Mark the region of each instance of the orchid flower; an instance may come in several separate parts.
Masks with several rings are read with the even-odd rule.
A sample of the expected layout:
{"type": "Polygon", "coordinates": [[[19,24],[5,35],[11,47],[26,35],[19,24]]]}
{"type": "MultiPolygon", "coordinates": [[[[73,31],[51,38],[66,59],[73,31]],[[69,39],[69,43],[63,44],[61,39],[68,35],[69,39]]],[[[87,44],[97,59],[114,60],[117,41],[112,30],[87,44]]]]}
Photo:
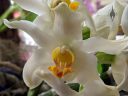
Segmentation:
{"type": "MultiPolygon", "coordinates": [[[[46,82],[51,85],[52,88],[57,92],[59,96],[120,96],[119,93],[119,87],[121,86],[111,86],[105,85],[101,79],[100,78],[94,79],[96,80],[91,80],[86,83],[83,85],[84,89],[82,91],[78,92],[77,92],[73,90],[67,85],[64,83],[62,79],[59,79],[57,78],[53,75],[49,73],[45,72],[42,70],[40,71],[39,69],[37,73],[40,78],[45,78],[46,82]]],[[[81,75],[85,76],[84,74],[81,75]]]]}
{"type": "MultiPolygon", "coordinates": [[[[54,90],[58,93],[59,96],[120,96],[119,93],[121,85],[120,87],[120,85],[114,86],[105,85],[103,81],[99,78],[92,80],[89,81],[84,84],[83,83],[83,87],[84,87],[82,91],[78,92],[76,92],[70,88],[70,87],[65,84],[64,83],[61,79],[58,79],[54,76],[52,74],[46,73],[42,70],[40,70],[42,71],[38,70],[39,72],[36,73],[40,76],[40,77],[45,78],[46,82],[52,86],[54,90]]],[[[81,74],[82,76],[86,78],[84,74],[81,74]]]]}
{"type": "MultiPolygon", "coordinates": [[[[105,85],[101,79],[100,78],[98,79],[93,80],[89,81],[83,85],[84,89],[82,91],[78,92],[73,91],[70,87],[65,84],[64,83],[63,81],[56,78],[54,77],[56,76],[50,75],[52,74],[46,75],[49,73],[45,73],[40,71],[37,73],[41,76],[40,77],[46,78],[46,82],[51,85],[52,85],[52,86],[58,94],[60,96],[120,96],[119,93],[120,86],[119,85],[117,86],[111,86],[105,85]]],[[[85,75],[83,74],[82,74],[83,76],[85,75]]]]}
{"type": "MultiPolygon", "coordinates": [[[[89,45],[89,42],[91,43],[93,43],[93,42],[98,42],[94,44],[97,44],[97,45],[92,44],[92,46],[88,47],[91,48],[88,50],[92,52],[98,52],[98,51],[105,52],[105,53],[109,53],[109,54],[116,54],[116,59],[115,59],[115,62],[113,62],[113,64],[112,64],[112,73],[116,82],[121,87],[119,87],[119,90],[125,90],[125,91],[128,91],[128,74],[127,71],[128,71],[128,63],[127,63],[127,51],[123,52],[124,50],[127,47],[127,41],[126,38],[123,40],[123,43],[121,39],[120,41],[109,41],[110,44],[108,44],[104,42],[108,42],[108,40],[104,40],[104,39],[102,40],[100,37],[98,41],[98,38],[93,38],[94,40],[91,41],[91,38],[90,41],[88,42],[89,45]],[[115,44],[113,42],[118,42],[118,45],[115,45],[116,43],[115,44]],[[101,44],[100,40],[103,41],[101,44]],[[118,48],[118,49],[115,49],[115,48],[118,48]],[[122,45],[122,44],[124,44],[122,45]],[[96,39],[97,39],[97,40],[96,39]],[[90,41],[91,41],[91,42],[90,41]],[[125,42],[124,42],[125,41],[125,42]],[[105,44],[105,45],[104,45],[105,44]],[[113,47],[113,48],[112,48],[113,47]],[[94,49],[94,50],[93,50],[94,49]],[[116,51],[116,52],[115,52],[116,51]]],[[[128,32],[127,30],[128,30],[128,22],[127,22],[127,19],[128,19],[127,13],[128,14],[128,6],[126,6],[127,2],[124,1],[121,2],[121,0],[115,1],[115,3],[114,4],[119,6],[117,6],[117,12],[115,7],[115,11],[118,16],[118,20],[119,20],[119,22],[121,22],[121,27],[122,27],[123,31],[127,37],[128,32]],[[119,9],[119,8],[121,8],[119,9]],[[121,12],[121,11],[123,11],[121,12]]],[[[100,11],[98,11],[98,13],[96,13],[96,15],[94,17],[98,17],[98,14],[100,15],[101,13],[104,14],[103,16],[108,13],[105,10],[109,9],[110,8],[110,6],[112,6],[112,5],[107,5],[108,6],[100,10],[100,11]],[[105,12],[106,12],[106,13],[105,12]]],[[[107,30],[105,31],[105,29],[104,29],[105,27],[103,28],[103,34],[101,33],[101,35],[99,34],[96,35],[96,36],[101,36],[101,37],[104,37],[104,38],[111,39],[103,36],[108,36],[106,32],[111,32],[113,34],[114,37],[116,36],[116,34],[113,34],[113,31],[108,30],[108,31],[107,30]],[[106,35],[105,34],[106,33],[106,35]],[[105,33],[104,32],[105,32],[105,33]]],[[[98,28],[97,26],[99,26],[99,29],[100,29],[100,27],[103,27],[98,25],[100,25],[102,24],[104,26],[104,24],[102,23],[102,21],[104,22],[103,20],[107,20],[107,19],[102,19],[102,20],[95,19],[94,22],[96,23],[95,21],[97,21],[97,24],[96,25],[97,25],[96,28],[98,28]],[[98,24],[99,23],[99,24],[98,24]]],[[[115,26],[117,26],[117,27],[111,26],[116,29],[120,25],[120,23],[117,23],[117,24],[115,23],[116,25],[115,26]]],[[[114,33],[116,33],[117,30],[115,30],[115,32],[114,33]]],[[[101,17],[102,17],[102,14],[101,17]]],[[[101,18],[98,18],[101,19],[101,18]]],[[[106,27],[106,28],[108,28],[106,27]]],[[[99,31],[99,32],[101,32],[99,31]]],[[[103,18],[104,18],[104,17],[103,18]]],[[[115,20],[116,21],[116,20],[115,20]]],[[[102,28],[101,28],[102,29],[102,28]]],[[[112,36],[112,35],[111,35],[112,36]]],[[[112,39],[112,38],[111,38],[112,39]]]]}
{"type": "Polygon", "coordinates": [[[93,19],[95,24],[96,30],[97,31],[96,34],[92,35],[95,36],[97,36],[102,37],[108,39],[115,39],[116,36],[118,31],[119,26],[120,26],[122,14],[125,6],[125,5],[121,3],[125,1],[122,1],[122,2],[118,0],[113,0],[112,3],[111,3],[107,5],[103,8],[97,11],[96,14],[93,15],[93,19]]]}
{"type": "Polygon", "coordinates": [[[86,50],[90,53],[100,52],[104,52],[108,54],[112,54],[116,55],[115,61],[111,63],[112,72],[115,82],[116,80],[117,85],[119,85],[119,90],[123,90],[128,91],[128,86],[127,84],[128,80],[127,75],[128,77],[128,72],[127,74],[128,68],[127,59],[125,55],[124,54],[125,50],[126,51],[128,44],[128,37],[120,40],[109,40],[101,38],[100,38],[95,37],[91,38],[87,40],[86,39],[85,46],[86,46],[85,50],[86,50]],[[91,44],[93,45],[90,45],[91,44]]]}
{"type": "MultiPolygon", "coordinates": [[[[16,2],[24,8],[24,9],[29,10],[38,14],[40,14],[39,15],[33,23],[25,20],[18,21],[14,21],[10,22],[4,19],[4,23],[10,28],[17,28],[22,30],[28,33],[36,42],[40,47],[33,54],[27,62],[24,67],[23,72],[23,78],[27,86],[31,88],[31,89],[36,87],[44,80],[53,87],[59,89],[55,86],[60,85],[65,85],[61,83],[62,84],[58,83],[63,81],[62,80],[77,82],[81,84],[85,84],[88,81],[94,80],[98,78],[99,78],[99,76],[96,69],[96,65],[97,61],[95,56],[91,54],[87,54],[83,47],[81,47],[82,42],[83,42],[82,38],[81,25],[83,21],[84,18],[90,19],[88,23],[91,27],[92,25],[91,20],[88,14],[86,16],[86,10],[85,6],[81,2],[75,1],[72,2],[68,0],[54,0],[49,4],[52,6],[46,6],[46,3],[44,4],[45,1],[41,0],[27,0],[23,1],[19,0],[13,0],[16,2]],[[48,19],[49,24],[48,22],[47,24],[47,17],[45,17],[45,13],[50,14],[48,13],[52,13],[53,19],[55,20],[48,19]]],[[[70,88],[65,87],[61,87],[62,91],[69,89],[70,88]],[[63,89],[66,88],[68,89],[63,89]]],[[[63,95],[66,96],[70,96],[68,95],[63,95]]]]}
{"type": "MultiPolygon", "coordinates": [[[[123,52],[119,55],[118,55],[116,60],[114,64],[113,65],[113,73],[116,83],[119,84],[121,83],[122,80],[123,82],[122,86],[121,84],[121,89],[127,91],[128,91],[128,63],[127,59],[128,61],[128,57],[127,53],[128,51],[126,50],[123,52]]],[[[128,15],[127,17],[128,11],[128,5],[127,5],[124,10],[122,17],[121,23],[124,34],[127,36],[128,32],[127,28],[128,26],[128,21],[127,23],[128,15]]]]}
{"type": "MultiPolygon", "coordinates": [[[[114,78],[116,82],[120,87],[119,87],[120,89],[118,90],[123,90],[128,91],[128,61],[127,61],[128,59],[127,50],[126,50],[128,45],[127,45],[128,43],[127,38],[127,37],[123,39],[124,40],[117,40],[113,41],[107,40],[100,38],[99,39],[97,38],[90,39],[87,45],[89,45],[89,43],[91,43],[95,42],[95,44],[93,44],[88,48],[90,52],[97,52],[99,51],[111,54],[115,54],[116,55],[115,62],[113,62],[112,66],[111,64],[112,68],[112,73],[114,78]]],[[[128,5],[127,5],[124,10],[123,13],[121,20],[121,24],[123,31],[125,33],[126,37],[128,33],[127,28],[128,30],[128,24],[127,20],[128,18],[127,16],[128,12],[128,5]]]]}

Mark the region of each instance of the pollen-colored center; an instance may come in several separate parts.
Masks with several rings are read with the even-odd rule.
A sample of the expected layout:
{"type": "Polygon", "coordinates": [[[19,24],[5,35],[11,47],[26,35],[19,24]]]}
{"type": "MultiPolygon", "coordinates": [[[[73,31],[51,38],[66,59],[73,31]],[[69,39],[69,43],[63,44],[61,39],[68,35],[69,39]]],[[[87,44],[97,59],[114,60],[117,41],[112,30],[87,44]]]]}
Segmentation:
{"type": "Polygon", "coordinates": [[[71,2],[70,0],[64,0],[64,2],[66,2],[71,10],[75,11],[76,10],[77,10],[80,4],[79,2],[75,1],[71,2]]]}
{"type": "Polygon", "coordinates": [[[55,8],[57,6],[62,2],[68,3],[67,4],[70,9],[74,11],[77,10],[80,4],[79,2],[75,1],[71,2],[71,0],[52,0],[51,4],[51,8],[55,8]]]}
{"type": "Polygon", "coordinates": [[[79,2],[73,1],[75,2],[71,2],[69,5],[69,8],[75,11],[76,10],[77,10],[79,6],[79,2]]]}
{"type": "Polygon", "coordinates": [[[48,69],[55,75],[60,78],[61,78],[67,74],[72,72],[72,65],[74,62],[74,55],[72,51],[68,48],[64,46],[63,47],[59,47],[55,48],[52,52],[52,58],[55,64],[54,66],[50,66],[48,69]]]}

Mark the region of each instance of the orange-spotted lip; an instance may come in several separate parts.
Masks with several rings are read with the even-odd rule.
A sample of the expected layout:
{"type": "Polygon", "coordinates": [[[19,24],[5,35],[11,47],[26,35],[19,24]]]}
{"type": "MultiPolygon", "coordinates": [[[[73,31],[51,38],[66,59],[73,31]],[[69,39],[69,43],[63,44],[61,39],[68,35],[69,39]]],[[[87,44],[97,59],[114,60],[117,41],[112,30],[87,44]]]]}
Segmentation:
{"type": "Polygon", "coordinates": [[[50,66],[48,69],[56,76],[59,78],[61,78],[68,74],[72,72],[72,68],[71,67],[67,67],[66,69],[66,67],[62,69],[57,67],[58,66],[50,66]]]}
{"type": "Polygon", "coordinates": [[[52,52],[52,60],[54,61],[55,65],[51,66],[48,67],[49,70],[56,76],[60,78],[61,78],[68,74],[72,72],[72,65],[74,62],[75,58],[74,54],[70,49],[65,46],[61,46],[63,47],[56,47],[52,52]]]}

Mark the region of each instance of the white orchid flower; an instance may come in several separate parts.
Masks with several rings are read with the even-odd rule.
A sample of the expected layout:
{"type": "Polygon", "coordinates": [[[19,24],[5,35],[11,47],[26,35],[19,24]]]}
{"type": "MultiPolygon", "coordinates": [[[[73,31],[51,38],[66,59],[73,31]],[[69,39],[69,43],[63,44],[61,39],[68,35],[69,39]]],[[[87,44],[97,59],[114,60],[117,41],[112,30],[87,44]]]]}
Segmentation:
{"type": "MultiPolygon", "coordinates": [[[[48,84],[52,85],[52,86],[58,94],[60,96],[120,96],[119,93],[119,87],[121,86],[111,86],[105,85],[101,79],[92,80],[87,82],[87,83],[83,85],[84,89],[82,91],[78,92],[73,91],[70,87],[65,84],[64,83],[63,81],[56,78],[54,77],[56,76],[50,75],[52,74],[47,75],[48,73],[45,74],[42,70],[43,73],[42,74],[40,70],[38,73],[40,76],[41,77],[46,78],[46,81],[48,84]],[[45,76],[46,74],[46,77],[45,76]]],[[[83,74],[82,74],[83,76],[85,75],[83,74]]]]}
{"type": "Polygon", "coordinates": [[[85,46],[87,47],[84,49],[91,53],[100,52],[104,52],[109,54],[113,54],[116,55],[115,61],[111,64],[112,70],[112,72],[114,79],[119,87],[118,86],[119,90],[123,90],[128,91],[128,67],[126,55],[124,55],[124,53],[126,50],[128,46],[128,37],[123,39],[117,40],[105,40],[107,39],[92,37],[94,38],[91,38],[87,40],[86,39],[85,46]]]}
{"type": "MultiPolygon", "coordinates": [[[[113,62],[112,67],[112,73],[115,80],[118,86],[118,90],[123,90],[128,91],[128,71],[127,73],[128,69],[127,57],[126,53],[127,55],[126,51],[125,53],[123,52],[126,47],[127,49],[127,38],[126,38],[123,40],[117,40],[113,41],[107,40],[100,38],[93,38],[89,39],[89,42],[87,41],[88,44],[84,44],[88,46],[86,50],[88,50],[90,52],[97,52],[99,51],[111,54],[115,54],[116,56],[115,62],[113,62]],[[90,45],[91,44],[93,45],[90,45]]],[[[118,12],[121,14],[117,16],[121,17],[119,18],[122,20],[118,22],[121,22],[121,26],[123,30],[123,31],[127,37],[128,31],[127,32],[128,28],[128,21],[127,23],[128,15],[127,17],[128,11],[128,6],[125,5],[126,3],[126,1],[123,5],[120,0],[117,3],[117,10],[118,8],[116,15],[118,12]],[[124,5],[127,6],[125,8],[124,10],[124,5]],[[119,4],[121,5],[119,8],[119,4]],[[123,11],[121,12],[120,12],[121,10],[123,11]],[[122,8],[121,7],[122,5],[122,8]],[[120,7],[120,10],[119,9],[120,7]],[[120,16],[121,15],[123,16],[120,16]]],[[[99,25],[97,24],[96,28],[100,25],[102,21],[105,22],[102,20],[106,20],[104,19],[98,21],[99,25]]],[[[105,9],[102,9],[101,10],[101,12],[99,11],[100,14],[99,15],[102,13],[104,13],[105,15],[105,9]],[[103,10],[104,10],[104,12],[102,11],[103,10]]],[[[114,31],[110,31],[108,30],[104,31],[104,27],[103,29],[103,32],[112,32],[114,31]]],[[[108,36],[107,34],[105,35],[101,33],[101,37],[108,36]]],[[[107,5],[109,6],[105,7],[106,9],[107,11],[107,7],[111,6],[113,5],[107,5]]],[[[115,28],[116,27],[112,27],[116,29],[118,26],[115,28]]],[[[117,34],[113,35],[113,36],[117,36],[115,35],[117,34]]],[[[111,38],[106,38],[109,39],[111,38]]],[[[96,20],[98,20],[97,18],[96,20]]],[[[97,17],[97,14],[96,15],[97,17]]],[[[102,18],[102,15],[101,16],[102,18]]],[[[115,31],[116,33],[116,30],[115,31]]],[[[98,37],[98,34],[97,35],[98,37]]]]}
{"type": "Polygon", "coordinates": [[[46,0],[35,0],[37,1],[33,0],[28,0],[24,1],[20,0],[13,0],[14,2],[20,5],[23,9],[36,13],[38,15],[44,15],[49,13],[50,11],[48,4],[48,1],[46,0]]]}
{"type": "MultiPolygon", "coordinates": [[[[115,39],[116,35],[117,35],[118,29],[120,25],[122,15],[125,5],[123,4],[118,0],[113,0],[112,3],[111,3],[107,5],[103,8],[97,11],[96,14],[93,15],[93,19],[95,24],[96,30],[97,31],[96,34],[92,35],[94,36],[97,36],[102,37],[108,39],[115,39]]],[[[123,0],[122,2],[124,2],[123,0]]]]}
{"type": "MultiPolygon", "coordinates": [[[[96,65],[97,61],[95,56],[91,54],[87,54],[84,49],[80,44],[82,44],[82,39],[81,24],[85,18],[89,18],[89,26],[93,26],[90,18],[88,14],[86,16],[86,10],[84,11],[85,7],[83,6],[85,5],[80,2],[76,2],[78,1],[71,2],[68,0],[55,0],[51,3],[52,7],[49,7],[51,12],[54,14],[54,20],[53,20],[48,21],[52,23],[49,27],[49,23],[45,23],[45,18],[42,14],[44,9],[48,7],[43,4],[42,0],[27,0],[23,1],[19,0],[13,0],[22,6],[24,8],[31,11],[35,12],[40,15],[36,19],[33,23],[25,20],[18,21],[14,21],[10,22],[6,20],[3,22],[10,28],[17,28],[22,30],[28,33],[36,42],[41,47],[37,50],[36,50],[27,62],[24,67],[23,72],[23,78],[27,86],[31,88],[34,88],[39,85],[42,81],[42,80],[46,80],[50,85],[55,87],[61,84],[54,82],[57,80],[52,80],[52,78],[56,79],[57,78],[62,79],[67,81],[69,80],[83,84],[94,79],[94,80],[98,78],[99,78],[99,76],[96,69],[96,65]],[[39,8],[37,9],[33,8],[35,7],[39,8]],[[84,74],[84,78],[83,76],[82,74],[84,74]]],[[[62,87],[61,90],[65,90],[62,87]]],[[[67,96],[69,95],[64,95],[67,96]]]]}
{"type": "Polygon", "coordinates": [[[26,1],[18,0],[12,0],[15,2],[20,5],[23,9],[36,13],[38,16],[35,21],[35,23],[41,23],[37,26],[45,27],[50,26],[52,27],[54,22],[54,12],[51,10],[55,7],[61,2],[66,2],[71,9],[74,10],[78,7],[79,4],[80,2],[81,4],[79,5],[83,5],[81,6],[79,6],[79,10],[78,8],[77,12],[81,11],[79,12],[84,15],[79,15],[83,17],[78,17],[82,19],[83,19],[83,22],[86,18],[86,23],[91,29],[91,31],[95,32],[95,27],[92,19],[85,6],[84,5],[82,0],[79,0],[79,2],[78,4],[77,0],[72,0],[72,2],[68,0],[35,0],[37,1],[33,0],[24,0],[26,1]]]}
{"type": "MultiPolygon", "coordinates": [[[[84,89],[79,92],[76,92],[70,88],[70,87],[65,84],[64,83],[61,79],[58,79],[54,76],[48,73],[46,73],[43,71],[38,70],[40,71],[36,73],[38,73],[38,76],[40,76],[40,78],[45,78],[46,82],[51,85],[53,89],[57,92],[59,96],[120,96],[119,91],[120,91],[120,87],[122,87],[121,84],[116,86],[111,86],[104,84],[104,82],[99,78],[92,80],[89,81],[84,84],[83,85],[84,89]]],[[[84,74],[81,74],[82,76],[86,78],[84,74]]]]}
{"type": "MultiPolygon", "coordinates": [[[[124,51],[116,57],[116,59],[114,63],[113,65],[112,63],[113,67],[113,71],[112,69],[113,75],[117,84],[120,84],[123,80],[122,86],[121,84],[120,90],[123,90],[128,91],[128,57],[127,53],[128,51],[126,50],[124,51]]],[[[121,25],[124,33],[127,37],[128,33],[128,27],[127,29],[128,25],[128,21],[127,23],[128,15],[127,17],[128,11],[128,5],[127,5],[124,10],[123,13],[121,21],[121,25]]]]}
{"type": "MultiPolygon", "coordinates": [[[[91,80],[86,83],[83,85],[84,89],[82,91],[78,92],[77,92],[73,90],[67,85],[63,82],[63,80],[57,78],[53,75],[49,73],[47,73],[42,70],[40,71],[39,69],[37,73],[40,78],[45,78],[46,82],[51,85],[53,89],[57,92],[59,96],[120,96],[119,93],[119,87],[121,86],[111,86],[105,85],[101,79],[100,78],[94,79],[96,80],[91,80]]],[[[83,73],[82,75],[85,77],[85,76],[83,73]]]]}
{"type": "MultiPolygon", "coordinates": [[[[89,47],[88,45],[88,47],[93,49],[89,49],[89,50],[94,52],[95,50],[95,52],[98,51],[102,51],[106,53],[113,54],[117,55],[116,56],[115,62],[113,62],[112,67],[112,73],[115,80],[118,85],[120,85],[120,90],[123,90],[128,91],[128,61],[127,61],[128,59],[127,50],[125,50],[125,53],[124,50],[125,49],[127,49],[127,45],[128,43],[127,38],[128,37],[124,38],[124,40],[121,40],[109,41],[109,44],[108,42],[107,44],[108,40],[101,39],[100,37],[99,41],[97,37],[97,41],[99,42],[95,43],[96,44],[98,45],[94,45],[94,44],[89,47]]],[[[127,29],[128,31],[128,21],[127,23],[128,15],[127,17],[128,11],[128,5],[127,5],[124,10],[123,13],[121,21],[121,24],[123,31],[127,37],[128,32],[127,29]]],[[[90,42],[89,40],[88,44],[94,41],[95,42],[96,42],[95,38],[94,40],[90,42]]]]}

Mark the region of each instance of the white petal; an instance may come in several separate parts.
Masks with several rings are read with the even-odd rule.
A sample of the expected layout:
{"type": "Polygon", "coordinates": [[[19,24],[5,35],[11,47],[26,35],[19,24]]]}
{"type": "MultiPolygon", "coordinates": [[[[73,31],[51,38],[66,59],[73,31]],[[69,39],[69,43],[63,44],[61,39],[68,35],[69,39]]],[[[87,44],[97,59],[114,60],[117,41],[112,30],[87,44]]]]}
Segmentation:
{"type": "Polygon", "coordinates": [[[128,67],[127,67],[124,74],[124,78],[120,85],[118,87],[119,91],[120,90],[128,91],[128,67]]]}
{"type": "Polygon", "coordinates": [[[97,61],[96,57],[92,54],[88,54],[83,50],[81,50],[85,48],[81,48],[82,45],[76,44],[80,42],[75,42],[77,43],[74,43],[71,47],[75,55],[75,64],[73,66],[73,71],[76,75],[77,76],[75,80],[75,81],[80,83],[83,84],[84,84],[89,81],[92,80],[100,79],[99,76],[97,69],[97,61]]]}
{"type": "Polygon", "coordinates": [[[110,32],[110,27],[108,26],[104,26],[98,29],[97,30],[96,34],[92,34],[92,36],[97,37],[95,36],[99,37],[102,37],[106,39],[108,39],[108,36],[110,32]]]}
{"type": "Polygon", "coordinates": [[[121,54],[117,56],[115,61],[112,65],[112,72],[114,79],[116,82],[119,88],[119,90],[123,90],[128,91],[128,70],[127,57],[126,56],[128,55],[122,54],[121,54]]]}
{"type": "MultiPolygon", "coordinates": [[[[110,33],[108,37],[108,39],[116,39],[116,35],[117,35],[120,24],[122,15],[124,8],[124,6],[123,6],[116,0],[113,2],[113,9],[115,13],[115,17],[113,13],[114,19],[113,20],[111,19],[110,23],[109,27],[110,25],[110,33]]],[[[109,14],[111,14],[110,12],[109,14]]],[[[111,10],[111,12],[112,12],[112,11],[111,10]]],[[[112,18],[112,17],[111,16],[111,18],[112,18]]]]}
{"type": "Polygon", "coordinates": [[[108,40],[101,38],[93,37],[85,41],[84,42],[84,46],[86,47],[84,47],[87,52],[100,52],[98,51],[103,52],[110,54],[118,54],[122,52],[128,45],[128,38],[117,40],[108,40]]]}
{"type": "Polygon", "coordinates": [[[32,89],[38,86],[42,81],[42,79],[37,76],[36,71],[36,70],[40,69],[46,72],[48,72],[48,66],[50,66],[50,63],[49,63],[51,59],[49,58],[48,57],[45,51],[46,50],[40,49],[39,49],[35,51],[25,65],[23,71],[23,79],[27,86],[31,88],[32,89]]]}
{"type": "Polygon", "coordinates": [[[57,92],[59,96],[77,96],[77,92],[73,91],[68,85],[64,84],[64,83],[65,82],[60,79],[56,77],[49,73],[45,73],[44,71],[40,70],[38,70],[37,75],[44,80],[57,92]]]}
{"type": "Polygon", "coordinates": [[[127,22],[128,18],[128,4],[124,10],[122,17],[121,24],[123,31],[125,34],[126,35],[128,35],[128,20],[127,22]]]}
{"type": "Polygon", "coordinates": [[[80,13],[83,17],[80,18],[84,18],[82,19],[86,22],[84,23],[89,27],[91,31],[91,36],[93,33],[94,35],[96,31],[94,22],[91,15],[88,11],[85,5],[84,4],[83,0],[75,0],[81,3],[80,4],[80,5],[78,9],[78,13],[79,11],[80,13]]]}
{"type": "Polygon", "coordinates": [[[56,7],[52,10],[55,12],[54,30],[54,31],[56,38],[59,38],[57,39],[65,42],[68,42],[73,39],[82,39],[81,24],[82,22],[80,18],[79,19],[79,14],[76,13],[78,12],[73,12],[68,6],[66,3],[63,2],[61,3],[56,7]]]}
{"type": "Polygon", "coordinates": [[[50,11],[49,10],[47,2],[44,0],[12,0],[15,2],[20,5],[23,9],[33,12],[39,15],[46,14],[50,11]]]}
{"type": "Polygon", "coordinates": [[[50,16],[46,14],[39,16],[35,19],[33,23],[39,27],[42,31],[46,31],[44,30],[46,29],[50,31],[46,33],[50,34],[48,33],[54,33],[52,31],[54,19],[51,13],[51,16],[50,16]]]}
{"type": "Polygon", "coordinates": [[[118,1],[122,6],[126,6],[128,3],[128,1],[126,0],[115,0],[118,1]]]}
{"type": "Polygon", "coordinates": [[[119,23],[121,21],[121,17],[124,9],[124,6],[119,3],[118,0],[114,0],[112,3],[99,10],[93,17],[95,22],[96,28],[99,28],[105,25],[109,25],[111,23],[111,19],[112,19],[110,15],[110,14],[112,10],[112,7],[114,11],[116,16],[118,17],[119,23]]]}
{"type": "Polygon", "coordinates": [[[36,42],[38,44],[44,47],[47,47],[47,49],[50,44],[50,47],[53,41],[53,38],[46,33],[47,31],[48,30],[50,29],[45,29],[43,31],[38,28],[39,27],[34,24],[34,23],[24,20],[18,21],[14,21],[10,22],[6,20],[4,20],[5,25],[6,25],[10,28],[17,28],[22,30],[28,33],[36,42]]]}
{"type": "MultiPolygon", "coordinates": [[[[120,27],[121,18],[124,7],[125,6],[123,6],[116,0],[115,1],[101,9],[93,16],[94,22],[95,22],[96,30],[102,29],[105,25],[106,27],[107,25],[109,31],[110,28],[110,31],[107,32],[110,33],[105,37],[108,37],[108,39],[115,39],[115,35],[116,37],[118,30],[119,25],[120,27]],[[111,15],[111,14],[113,15],[113,20],[111,15]],[[113,12],[112,10],[113,8],[113,12]]],[[[102,34],[104,33],[103,38],[106,33],[106,31],[103,31],[102,34]]],[[[96,35],[97,35],[101,33],[97,32],[96,35]]]]}
{"type": "Polygon", "coordinates": [[[109,13],[110,10],[111,12],[112,4],[110,4],[108,5],[103,8],[99,10],[93,15],[93,19],[96,27],[96,29],[98,29],[103,26],[108,25],[107,23],[109,22],[108,19],[110,19],[109,15],[110,11],[109,13]]]}
{"type": "Polygon", "coordinates": [[[110,28],[110,32],[108,36],[108,39],[113,40],[111,39],[116,39],[116,38],[120,24],[119,20],[117,16],[116,15],[113,21],[111,21],[110,28]]]}
{"type": "Polygon", "coordinates": [[[121,22],[121,18],[123,13],[123,11],[125,7],[125,5],[122,5],[122,3],[124,0],[121,2],[119,1],[121,0],[114,0],[113,6],[116,12],[117,17],[118,15],[119,22],[121,22]]]}
{"type": "Polygon", "coordinates": [[[89,83],[85,85],[85,91],[83,96],[120,96],[117,88],[113,86],[112,88],[112,86],[108,86],[103,83],[103,82],[99,80],[95,80],[92,82],[87,82],[89,83]]]}

